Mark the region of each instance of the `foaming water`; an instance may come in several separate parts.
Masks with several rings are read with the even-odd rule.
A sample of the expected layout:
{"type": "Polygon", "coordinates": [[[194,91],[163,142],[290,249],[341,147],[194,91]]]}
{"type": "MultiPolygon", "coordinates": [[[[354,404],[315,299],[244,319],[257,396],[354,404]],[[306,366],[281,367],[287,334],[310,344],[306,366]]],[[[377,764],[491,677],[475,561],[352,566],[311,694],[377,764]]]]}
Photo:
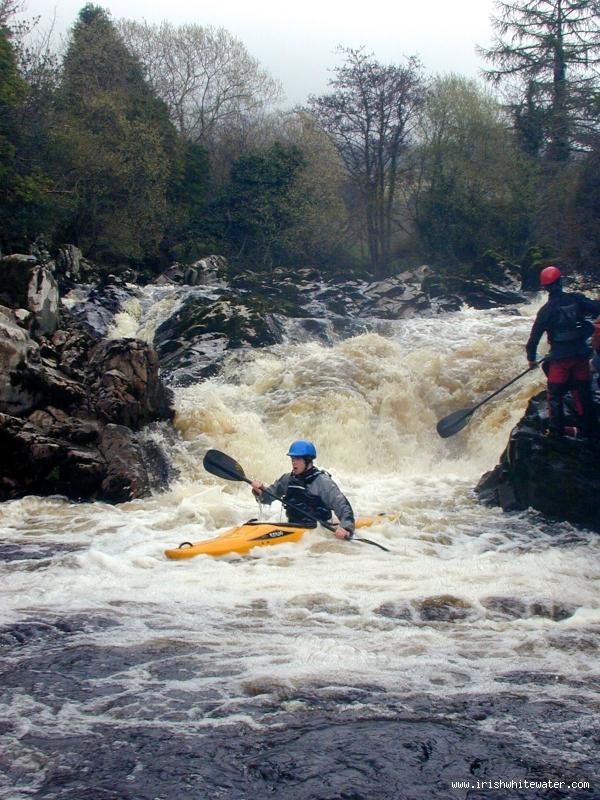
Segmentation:
{"type": "Polygon", "coordinates": [[[351,481],[353,475],[380,477],[386,471],[405,477],[434,471],[443,479],[446,472],[477,478],[483,470],[494,465],[506,442],[507,433],[520,417],[530,396],[543,385],[541,370],[512,387],[510,397],[481,408],[465,432],[450,440],[440,440],[434,432],[437,420],[452,410],[470,407],[524,369],[523,345],[531,323],[533,306],[520,315],[467,311],[435,319],[418,319],[387,325],[387,336],[368,332],[330,347],[313,342],[286,345],[230,358],[219,378],[179,391],[177,424],[185,439],[203,445],[209,440],[228,447],[265,474],[287,470],[285,454],[289,441],[304,435],[319,443],[319,462],[351,481]]]}
{"type": "Polygon", "coordinates": [[[112,325],[107,333],[107,338],[137,338],[149,343],[153,342],[157,328],[165,321],[172,316],[185,299],[191,295],[201,300],[214,297],[214,287],[207,286],[199,287],[190,287],[169,284],[162,286],[151,285],[143,287],[135,287],[136,295],[124,303],[122,308],[115,316],[112,325]]]}
{"type": "MultiPolygon", "coordinates": [[[[517,313],[469,311],[438,318],[394,323],[331,346],[302,341],[232,356],[218,377],[176,392],[178,439],[170,451],[182,477],[166,493],[119,506],[71,504],[61,499],[25,498],[0,507],[4,554],[0,591],[3,652],[9,673],[0,719],[11,729],[11,753],[60,729],[85,738],[107,725],[118,738],[132,728],[191,738],[224,729],[268,732],[273,724],[291,731],[298,720],[314,719],[314,703],[320,702],[325,726],[341,715],[387,718],[399,702],[414,711],[432,696],[446,721],[460,713],[452,703],[491,704],[497,711],[476,712],[479,735],[525,736],[517,721],[520,703],[548,703],[560,708],[563,722],[599,707],[600,547],[598,536],[565,524],[550,524],[534,514],[507,514],[478,505],[471,489],[484,471],[493,467],[529,397],[542,386],[541,373],[530,375],[476,413],[466,429],[448,441],[435,434],[435,421],[451,411],[472,405],[520,372],[535,303],[517,313]],[[360,514],[394,512],[396,522],[382,521],[367,534],[391,549],[389,554],[359,542],[338,542],[322,529],[309,533],[298,543],[256,549],[248,556],[168,562],[163,549],[212,536],[251,517],[280,520],[278,505],[259,510],[246,484],[223,482],[203,472],[202,456],[212,446],[234,455],[250,476],[270,481],[288,469],[287,446],[301,436],[317,442],[320,465],[330,470],[360,514]]],[[[555,743],[549,729],[543,757],[567,751],[572,763],[588,763],[589,736],[573,731],[568,745],[555,743]]],[[[36,777],[23,766],[23,786],[46,786],[41,796],[51,796],[47,766],[36,777]]],[[[532,712],[537,734],[552,724],[549,716],[532,712]]],[[[243,783],[232,783],[228,797],[243,796],[243,783]]]]}

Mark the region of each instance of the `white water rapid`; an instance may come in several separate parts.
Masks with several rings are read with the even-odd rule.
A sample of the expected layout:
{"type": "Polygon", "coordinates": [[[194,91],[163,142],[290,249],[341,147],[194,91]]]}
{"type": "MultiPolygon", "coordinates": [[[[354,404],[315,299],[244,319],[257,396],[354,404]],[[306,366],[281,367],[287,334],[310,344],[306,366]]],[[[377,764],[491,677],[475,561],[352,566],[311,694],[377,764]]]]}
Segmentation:
{"type": "MultiPolygon", "coordinates": [[[[361,335],[327,346],[303,340],[292,322],[287,343],[268,349],[234,353],[217,377],[175,391],[177,436],[163,439],[180,477],[165,493],[119,506],[69,503],[60,498],[29,497],[0,505],[0,618],[5,672],[28,677],[5,682],[0,713],[12,773],[0,788],[0,798],[62,797],[48,789],[51,759],[39,742],[58,733],[85,738],[108,726],[118,741],[133,726],[190,737],[242,725],[257,732],[305,710],[310,697],[354,687],[363,693],[343,702],[385,712],[390,698],[429,697],[442,704],[452,697],[494,698],[517,686],[526,700],[551,704],[579,719],[570,738],[554,737],[549,716],[543,746],[547,764],[584,762],[593,746],[582,732],[600,700],[600,537],[569,525],[550,523],[531,513],[509,514],[479,505],[472,489],[484,472],[494,467],[530,396],[544,387],[542,371],[527,376],[475,413],[466,429],[446,441],[436,436],[435,421],[456,409],[471,406],[525,368],[524,347],[537,303],[514,310],[463,311],[442,316],[379,324],[361,335]],[[301,542],[254,549],[250,555],[169,562],[162,553],[167,547],[211,537],[260,513],[247,484],[223,482],[202,470],[202,456],[213,447],[236,457],[248,475],[269,483],[288,469],[287,446],[295,438],[310,438],[318,447],[318,465],[330,471],[359,515],[394,512],[398,521],[380,523],[364,534],[391,549],[389,554],[359,542],[342,543],[323,530],[308,533],[301,542]],[[48,670],[60,676],[58,683],[45,679],[48,670]]],[[[479,733],[518,737],[522,725],[516,700],[508,713],[483,715],[479,733]]],[[[178,797],[243,797],[232,791],[219,795],[214,788],[205,794],[179,790],[178,797]]],[[[114,797],[171,797],[166,790],[155,791],[114,797]]],[[[280,507],[274,503],[263,518],[282,520],[280,507]]]]}

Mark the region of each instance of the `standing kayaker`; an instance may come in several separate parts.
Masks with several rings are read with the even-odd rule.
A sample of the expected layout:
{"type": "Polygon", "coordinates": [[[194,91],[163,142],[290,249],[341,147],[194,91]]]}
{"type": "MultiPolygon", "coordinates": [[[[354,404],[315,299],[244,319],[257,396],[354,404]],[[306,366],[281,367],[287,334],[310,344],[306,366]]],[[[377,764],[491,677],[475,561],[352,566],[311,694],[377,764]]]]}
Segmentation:
{"type": "Polygon", "coordinates": [[[555,266],[548,266],[540,272],[540,284],[548,293],[548,301],[538,311],[526,348],[527,358],[531,368],[537,367],[537,346],[545,331],[551,348],[544,365],[547,372],[547,394],[550,419],[549,433],[560,436],[564,435],[564,421],[563,398],[567,391],[571,390],[579,419],[578,426],[584,436],[596,435],[597,427],[590,382],[589,356],[590,352],[587,342],[593,326],[585,319],[600,314],[600,302],[591,300],[581,294],[563,291],[561,271],[555,266]]]}
{"type": "Polygon", "coordinates": [[[291,458],[292,470],[282,476],[269,487],[256,480],[251,481],[252,490],[259,502],[270,504],[274,500],[266,492],[282,497],[289,522],[295,524],[314,524],[314,517],[325,523],[330,523],[333,511],[340,522],[334,532],[335,536],[340,539],[351,539],[354,533],[355,521],[353,510],[349,502],[328,473],[317,468],[313,463],[316,456],[316,449],[314,443],[304,440],[297,440],[292,443],[287,454],[291,458]]]}

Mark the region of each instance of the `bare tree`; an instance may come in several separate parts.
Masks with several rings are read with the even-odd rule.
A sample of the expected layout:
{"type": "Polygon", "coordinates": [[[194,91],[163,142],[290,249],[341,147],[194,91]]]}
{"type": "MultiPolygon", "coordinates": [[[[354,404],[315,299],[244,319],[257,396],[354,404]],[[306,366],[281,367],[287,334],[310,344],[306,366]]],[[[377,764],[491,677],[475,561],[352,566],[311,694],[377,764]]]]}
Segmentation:
{"type": "Polygon", "coordinates": [[[221,27],[217,29],[191,24],[176,27],[165,21],[158,25],[121,20],[117,25],[127,45],[138,57],[145,66],[147,76],[155,91],[168,105],[173,121],[181,133],[194,142],[211,146],[226,127],[239,125],[247,116],[261,111],[280,97],[281,87],[248,52],[243,43],[221,27]]]}
{"type": "Polygon", "coordinates": [[[394,218],[394,210],[403,157],[408,150],[420,107],[424,98],[424,83],[419,62],[411,57],[405,66],[380,64],[361,49],[344,49],[346,59],[343,65],[335,69],[335,77],[330,83],[333,93],[309,99],[309,105],[322,127],[336,147],[361,198],[364,211],[370,264],[376,274],[383,275],[389,271],[394,218]]]}
{"type": "Polygon", "coordinates": [[[12,18],[23,10],[24,6],[24,0],[0,0],[0,27],[9,27],[8,24],[12,18]]]}

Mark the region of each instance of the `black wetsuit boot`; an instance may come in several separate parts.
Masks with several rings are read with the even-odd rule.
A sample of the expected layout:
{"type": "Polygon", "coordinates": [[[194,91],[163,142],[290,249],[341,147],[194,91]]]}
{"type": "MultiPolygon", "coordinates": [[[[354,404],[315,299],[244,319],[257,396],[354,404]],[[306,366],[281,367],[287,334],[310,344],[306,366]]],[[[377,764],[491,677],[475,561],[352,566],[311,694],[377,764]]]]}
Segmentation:
{"type": "Polygon", "coordinates": [[[584,437],[598,437],[598,424],[596,419],[591,386],[589,381],[574,381],[573,386],[573,391],[577,393],[582,414],[579,418],[579,426],[584,437]]]}

